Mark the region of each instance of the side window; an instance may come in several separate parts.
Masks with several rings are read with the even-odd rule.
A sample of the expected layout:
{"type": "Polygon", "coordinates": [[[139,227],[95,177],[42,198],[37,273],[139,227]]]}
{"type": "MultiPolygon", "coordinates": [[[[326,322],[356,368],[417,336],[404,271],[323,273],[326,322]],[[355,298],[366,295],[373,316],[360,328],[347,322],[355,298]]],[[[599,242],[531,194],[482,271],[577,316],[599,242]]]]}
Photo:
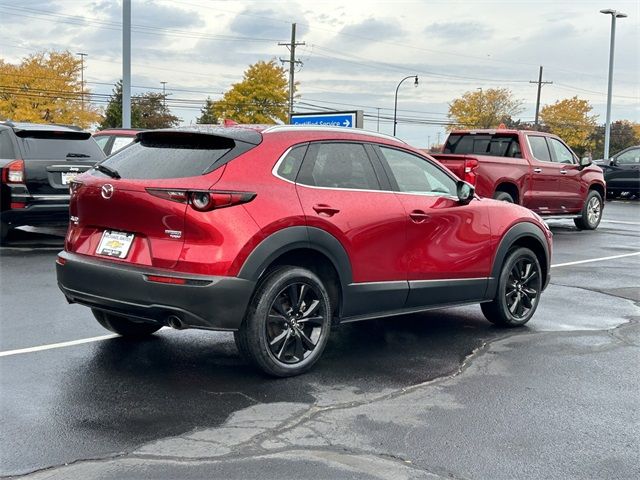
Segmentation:
{"type": "Polygon", "coordinates": [[[379,147],[396,181],[400,192],[417,193],[426,193],[441,194],[455,196],[457,189],[456,181],[437,167],[428,161],[420,157],[403,151],[385,147],[379,147]]]}
{"type": "Polygon", "coordinates": [[[559,163],[569,164],[573,164],[575,163],[573,154],[563,143],[554,138],[549,138],[550,143],[555,155],[555,161],[559,163]]]}
{"type": "Polygon", "coordinates": [[[5,129],[0,130],[0,158],[5,159],[15,159],[15,154],[9,131],[5,129]]]}
{"type": "Polygon", "coordinates": [[[636,165],[640,164],[640,148],[636,148],[627,151],[620,155],[616,159],[617,163],[623,165],[636,165]]]}
{"type": "Polygon", "coordinates": [[[294,182],[297,176],[305,154],[307,149],[307,145],[302,145],[294,148],[290,151],[281,163],[277,171],[278,176],[294,182]]]}
{"type": "Polygon", "coordinates": [[[550,162],[552,161],[545,137],[541,136],[529,135],[528,140],[531,147],[532,153],[535,158],[542,161],[550,162]]]}
{"type": "Polygon", "coordinates": [[[106,135],[105,135],[95,137],[94,138],[99,147],[104,151],[105,147],[107,143],[111,137],[106,135]]]}
{"type": "Polygon", "coordinates": [[[311,158],[309,163],[305,162],[305,166],[298,177],[298,183],[314,186],[334,188],[350,189],[379,190],[380,186],[374,169],[363,145],[355,143],[320,143],[309,147],[311,158]]]}
{"type": "Polygon", "coordinates": [[[113,143],[112,148],[112,153],[113,153],[119,150],[132,143],[134,139],[133,137],[120,137],[116,136],[113,143]]]}

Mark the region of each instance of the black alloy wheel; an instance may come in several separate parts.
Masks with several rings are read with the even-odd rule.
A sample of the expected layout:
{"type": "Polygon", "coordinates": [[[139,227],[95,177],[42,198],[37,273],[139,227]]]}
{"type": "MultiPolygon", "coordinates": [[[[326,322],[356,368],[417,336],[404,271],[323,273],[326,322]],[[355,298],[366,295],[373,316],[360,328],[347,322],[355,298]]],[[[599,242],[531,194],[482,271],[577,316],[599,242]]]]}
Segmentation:
{"type": "Polygon", "coordinates": [[[517,247],[509,252],[503,264],[499,278],[495,296],[492,301],[481,304],[482,312],[489,321],[497,325],[507,327],[515,327],[524,325],[531,319],[538,305],[543,285],[542,271],[538,258],[529,248],[517,247]]]}
{"type": "Polygon", "coordinates": [[[276,360],[288,364],[295,364],[301,362],[311,354],[316,347],[322,334],[325,312],[318,293],[313,286],[306,283],[299,282],[291,284],[282,290],[273,301],[265,325],[269,350],[276,360]]]}
{"type": "Polygon", "coordinates": [[[321,279],[311,271],[301,267],[285,266],[272,271],[259,285],[241,327],[234,335],[237,347],[243,357],[263,371],[273,376],[286,377],[300,374],[312,367],[322,354],[329,336],[331,324],[331,303],[326,289],[321,279]]]}
{"type": "Polygon", "coordinates": [[[540,292],[536,289],[539,273],[533,261],[528,258],[520,258],[513,266],[509,275],[505,290],[505,302],[510,313],[517,319],[525,318],[531,310],[540,292]]]}

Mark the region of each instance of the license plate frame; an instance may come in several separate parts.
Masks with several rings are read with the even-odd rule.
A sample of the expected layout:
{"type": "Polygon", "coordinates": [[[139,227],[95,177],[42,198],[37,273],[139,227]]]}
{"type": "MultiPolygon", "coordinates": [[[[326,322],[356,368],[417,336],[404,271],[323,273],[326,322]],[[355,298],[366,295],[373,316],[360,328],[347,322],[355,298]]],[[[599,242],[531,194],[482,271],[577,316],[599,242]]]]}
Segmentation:
{"type": "Polygon", "coordinates": [[[81,173],[79,172],[75,172],[71,171],[73,172],[61,172],[61,184],[64,185],[68,185],[81,173]]]}
{"type": "Polygon", "coordinates": [[[98,255],[121,259],[125,259],[128,255],[132,244],[135,238],[135,234],[113,230],[105,230],[103,233],[95,253],[98,255]]]}

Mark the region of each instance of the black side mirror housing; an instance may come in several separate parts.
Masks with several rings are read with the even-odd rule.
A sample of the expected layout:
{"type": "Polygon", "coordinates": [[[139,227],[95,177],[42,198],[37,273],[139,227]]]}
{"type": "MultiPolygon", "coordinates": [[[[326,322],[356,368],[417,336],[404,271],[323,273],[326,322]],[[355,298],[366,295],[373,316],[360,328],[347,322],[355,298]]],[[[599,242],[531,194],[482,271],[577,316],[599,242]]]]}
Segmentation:
{"type": "Polygon", "coordinates": [[[474,197],[475,192],[475,188],[471,185],[465,181],[459,180],[457,183],[457,194],[460,205],[465,205],[470,203],[474,197]]]}
{"type": "Polygon", "coordinates": [[[617,162],[615,158],[611,158],[609,162],[609,165],[614,166],[618,163],[617,162]]]}

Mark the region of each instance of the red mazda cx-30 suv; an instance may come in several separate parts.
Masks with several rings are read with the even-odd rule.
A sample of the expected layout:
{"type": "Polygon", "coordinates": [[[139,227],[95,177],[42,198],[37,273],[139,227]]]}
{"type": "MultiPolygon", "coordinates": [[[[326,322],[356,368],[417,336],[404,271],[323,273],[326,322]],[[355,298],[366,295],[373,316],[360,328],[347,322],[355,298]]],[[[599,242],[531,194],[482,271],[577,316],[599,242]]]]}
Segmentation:
{"type": "Polygon", "coordinates": [[[552,234],[536,214],[516,205],[475,197],[471,186],[457,179],[433,159],[393,137],[368,132],[334,128],[281,126],[271,127],[203,127],[140,132],[133,145],[112,156],[76,180],[71,186],[70,223],[65,245],[57,260],[58,283],[68,301],[90,306],[98,322],[111,331],[133,338],[151,334],[163,326],[234,331],[237,347],[248,360],[270,374],[280,376],[296,375],[310,368],[322,354],[332,323],[368,319],[467,303],[481,303],[484,314],[491,322],[506,326],[521,326],[532,317],[549,277],[552,234]]]}

